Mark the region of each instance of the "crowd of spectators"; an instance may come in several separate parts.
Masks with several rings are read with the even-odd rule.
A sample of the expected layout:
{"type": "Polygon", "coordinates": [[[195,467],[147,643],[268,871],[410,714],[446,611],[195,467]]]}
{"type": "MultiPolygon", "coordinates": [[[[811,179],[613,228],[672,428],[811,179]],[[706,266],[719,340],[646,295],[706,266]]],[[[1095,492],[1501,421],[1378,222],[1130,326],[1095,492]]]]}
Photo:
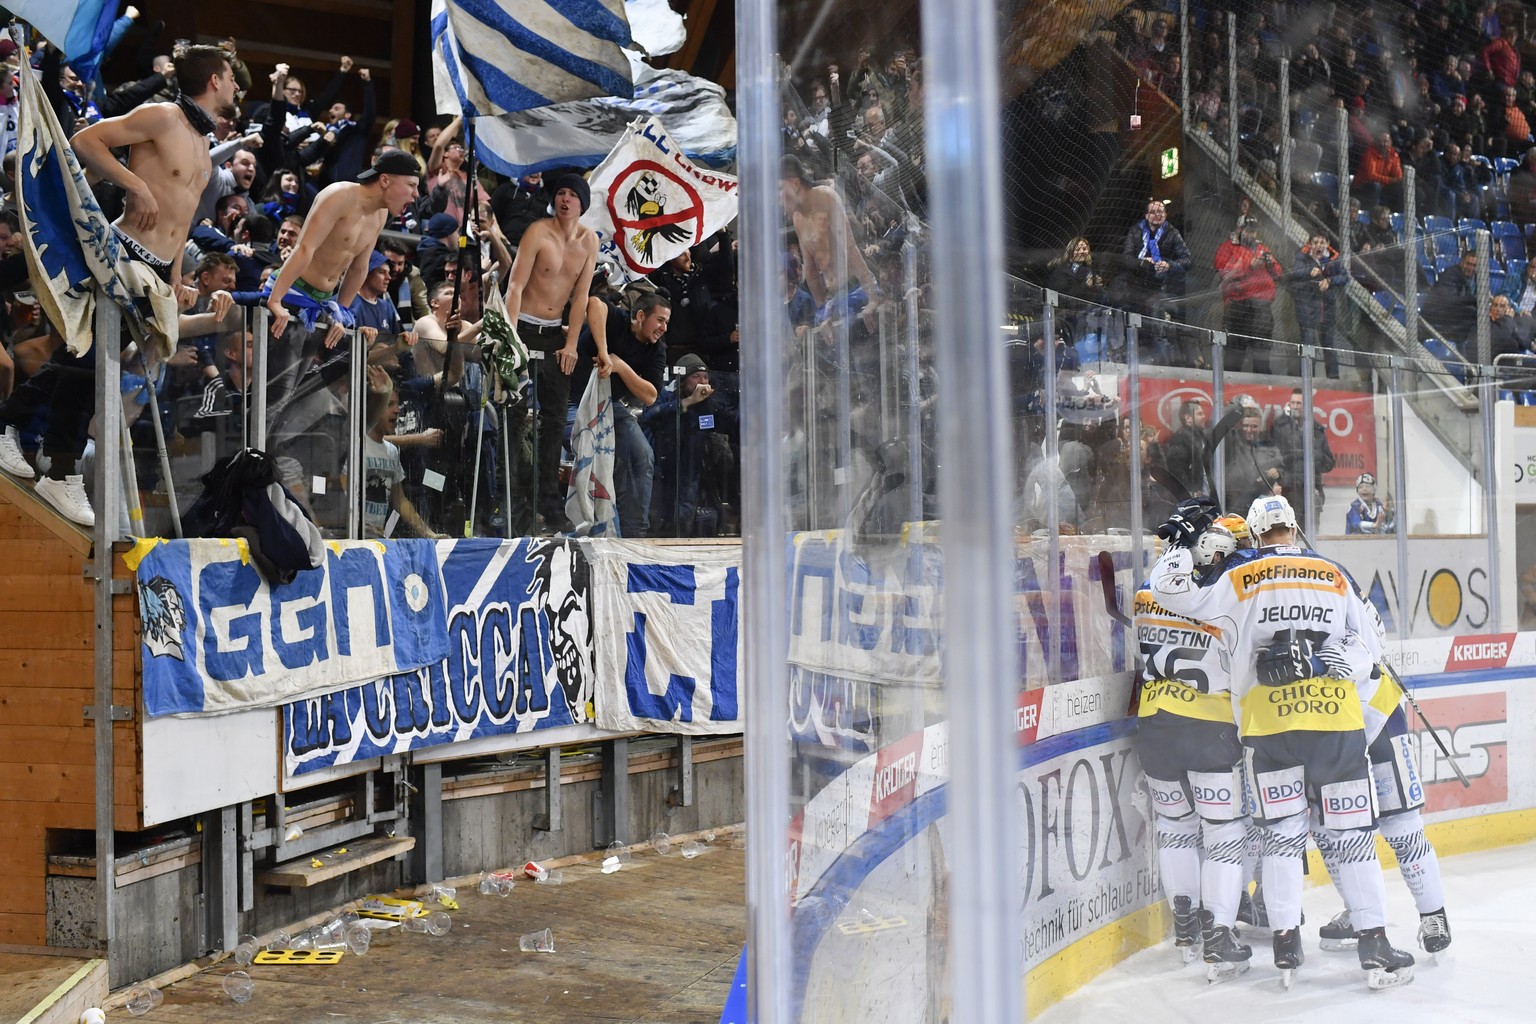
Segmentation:
{"type": "MultiPolygon", "coordinates": [[[[157,377],[133,348],[125,351],[124,406],[146,505],[161,504],[172,487],[186,509],[205,470],[250,442],[253,358],[256,347],[268,344],[268,443],[290,492],[323,527],[338,534],[346,529],[348,494],[363,489],[366,532],[397,535],[522,534],[567,525],[535,516],[526,495],[529,449],[512,443],[533,415],[530,395],[513,391],[497,404],[479,340],[486,288],[505,287],[521,239],[532,223],[550,215],[555,174],[506,179],[472,163],[457,119],[423,125],[381,109],[370,69],[343,55],[317,92],[287,65],[248,67],[232,39],[222,42],[238,87],[236,104],[218,113],[210,155],[214,166],[174,279],[182,288],[179,345],[157,377]],[[419,199],[384,225],[351,310],[367,358],[370,395],[388,378],[390,400],[367,402],[359,424],[349,420],[350,350],[316,344],[288,354],[257,332],[256,316],[323,188],[356,179],[388,150],[403,150],[420,168],[419,199]],[[347,431],[365,434],[363,472],[354,474],[347,465],[347,431]],[[158,450],[156,415],[165,440],[165,459],[158,450]]],[[[714,535],[738,531],[739,376],[735,244],[722,232],[625,289],[609,286],[610,265],[599,265],[591,291],[625,324],[634,308],[671,310],[644,341],[654,350],[655,390],[625,391],[615,377],[638,444],[656,456],[638,463],[644,478],[626,476],[618,496],[630,515],[619,527],[625,536],[714,535]]],[[[21,75],[36,74],[67,133],[176,95],[177,48],[148,59],[142,79],[94,91],[43,42],[27,67],[13,44],[0,40],[0,111],[8,193],[14,168],[17,84],[21,75]]],[[[61,350],[63,339],[38,311],[21,254],[20,224],[12,206],[0,211],[0,264],[4,264],[0,399],[6,398],[61,350]]],[[[6,471],[27,476],[49,464],[40,446],[49,410],[45,406],[18,430],[6,471]]],[[[122,189],[92,182],[109,220],[123,212],[122,189]]],[[[83,494],[58,507],[85,525],[91,512],[83,494]]],[[[119,39],[139,14],[128,7],[113,36],[119,39]]],[[[67,400],[88,402],[88,390],[67,400]]]]}
{"type": "MultiPolygon", "coordinates": [[[[1536,226],[1536,43],[1529,31],[1525,7],[1513,3],[1385,0],[1357,5],[1275,2],[1223,7],[1191,4],[1189,82],[1192,123],[1224,145],[1235,117],[1242,161],[1260,184],[1277,195],[1283,125],[1293,139],[1293,188],[1298,203],[1331,246],[1337,249],[1339,118],[1344,117],[1343,159],[1350,172],[1350,195],[1366,213],[1351,235],[1352,273],[1402,319],[1405,169],[1414,170],[1414,205],[1420,227],[1419,279],[1425,336],[1435,332],[1463,355],[1476,357],[1470,335],[1477,328],[1473,294],[1462,288],[1467,271],[1460,257],[1473,246],[1472,229],[1497,227],[1492,236],[1491,292],[1511,298],[1494,355],[1532,351],[1536,318],[1519,310],[1527,257],[1526,230],[1536,226]],[[1236,109],[1229,109],[1228,22],[1236,24],[1236,109]],[[1289,59],[1289,105],[1280,110],[1280,59],[1289,59]]],[[[1177,100],[1181,67],[1175,7],[1132,5],[1117,19],[1118,45],[1144,78],[1177,100]]]]}

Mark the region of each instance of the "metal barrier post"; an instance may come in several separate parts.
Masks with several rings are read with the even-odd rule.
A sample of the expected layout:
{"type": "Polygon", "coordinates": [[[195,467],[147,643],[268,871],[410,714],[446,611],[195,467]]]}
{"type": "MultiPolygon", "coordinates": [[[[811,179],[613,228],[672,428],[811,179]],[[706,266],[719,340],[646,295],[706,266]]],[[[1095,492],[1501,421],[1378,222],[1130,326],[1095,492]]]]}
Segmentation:
{"type": "Polygon", "coordinates": [[[98,290],[94,315],[96,434],[96,509],[91,567],[94,581],[94,703],[89,710],[93,721],[95,765],[95,801],[96,907],[97,941],[110,959],[114,935],[115,847],[115,794],[114,723],[120,712],[130,721],[133,709],[113,707],[114,629],[113,598],[113,546],[118,537],[122,482],[119,445],[124,426],[120,390],[120,310],[98,290]]]}

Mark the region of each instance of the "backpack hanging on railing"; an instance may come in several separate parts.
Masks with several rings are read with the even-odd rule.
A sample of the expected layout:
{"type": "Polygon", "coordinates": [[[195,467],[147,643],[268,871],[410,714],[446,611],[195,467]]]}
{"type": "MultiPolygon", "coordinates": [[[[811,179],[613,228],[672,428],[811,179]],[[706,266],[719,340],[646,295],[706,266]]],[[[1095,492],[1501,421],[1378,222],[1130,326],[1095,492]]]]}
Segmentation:
{"type": "Polygon", "coordinates": [[[324,539],[304,508],[279,481],[274,460],[265,453],[250,447],[218,462],[202,479],[204,491],[183,516],[183,532],[186,537],[244,538],[247,542],[252,560],[270,586],[289,583],[301,571],[322,566],[325,556],[324,539]]]}

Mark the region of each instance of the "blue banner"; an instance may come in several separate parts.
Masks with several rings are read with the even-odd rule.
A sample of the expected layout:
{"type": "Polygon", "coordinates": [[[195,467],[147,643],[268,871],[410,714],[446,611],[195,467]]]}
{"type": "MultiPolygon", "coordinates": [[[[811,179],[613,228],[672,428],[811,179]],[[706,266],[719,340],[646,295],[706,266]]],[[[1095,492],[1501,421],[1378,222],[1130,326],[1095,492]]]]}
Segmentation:
{"type": "Polygon", "coordinates": [[[442,601],[446,623],[446,650],[438,661],[357,686],[288,704],[283,713],[285,772],[289,777],[383,755],[490,736],[592,722],[594,715],[593,629],[590,564],[578,542],[559,539],[526,539],[517,541],[461,540],[440,545],[442,601]]]}
{"type": "Polygon", "coordinates": [[[250,562],[244,541],[194,540],[156,543],[135,560],[142,624],[144,698],[148,716],[231,711],[276,705],[359,681],[409,671],[442,661],[449,649],[436,543],[429,541],[331,543],[324,567],[302,572],[289,584],[270,588],[250,562]]]}

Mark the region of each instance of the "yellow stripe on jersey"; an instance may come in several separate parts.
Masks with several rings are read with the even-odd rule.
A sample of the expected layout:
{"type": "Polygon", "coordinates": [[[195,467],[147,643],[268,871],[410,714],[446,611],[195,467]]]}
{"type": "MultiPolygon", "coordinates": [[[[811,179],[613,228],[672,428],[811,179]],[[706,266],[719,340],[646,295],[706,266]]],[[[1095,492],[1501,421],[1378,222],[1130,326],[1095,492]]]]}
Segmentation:
{"type": "Polygon", "coordinates": [[[1342,597],[1348,592],[1348,581],[1344,574],[1329,562],[1318,558],[1270,556],[1240,565],[1225,574],[1239,601],[1245,601],[1260,593],[1277,590],[1308,590],[1334,593],[1342,597]]]}
{"type": "Polygon", "coordinates": [[[1205,694],[1188,684],[1178,680],[1159,679],[1146,682],[1142,687],[1138,717],[1148,717],[1160,711],[1187,718],[1231,725],[1233,720],[1230,693],[1205,694]]]}
{"type": "Polygon", "coordinates": [[[1280,686],[1256,686],[1242,698],[1242,717],[1240,732],[1243,736],[1266,736],[1295,731],[1344,732],[1364,729],[1364,718],[1354,682],[1324,677],[1315,677],[1280,686]]]}

